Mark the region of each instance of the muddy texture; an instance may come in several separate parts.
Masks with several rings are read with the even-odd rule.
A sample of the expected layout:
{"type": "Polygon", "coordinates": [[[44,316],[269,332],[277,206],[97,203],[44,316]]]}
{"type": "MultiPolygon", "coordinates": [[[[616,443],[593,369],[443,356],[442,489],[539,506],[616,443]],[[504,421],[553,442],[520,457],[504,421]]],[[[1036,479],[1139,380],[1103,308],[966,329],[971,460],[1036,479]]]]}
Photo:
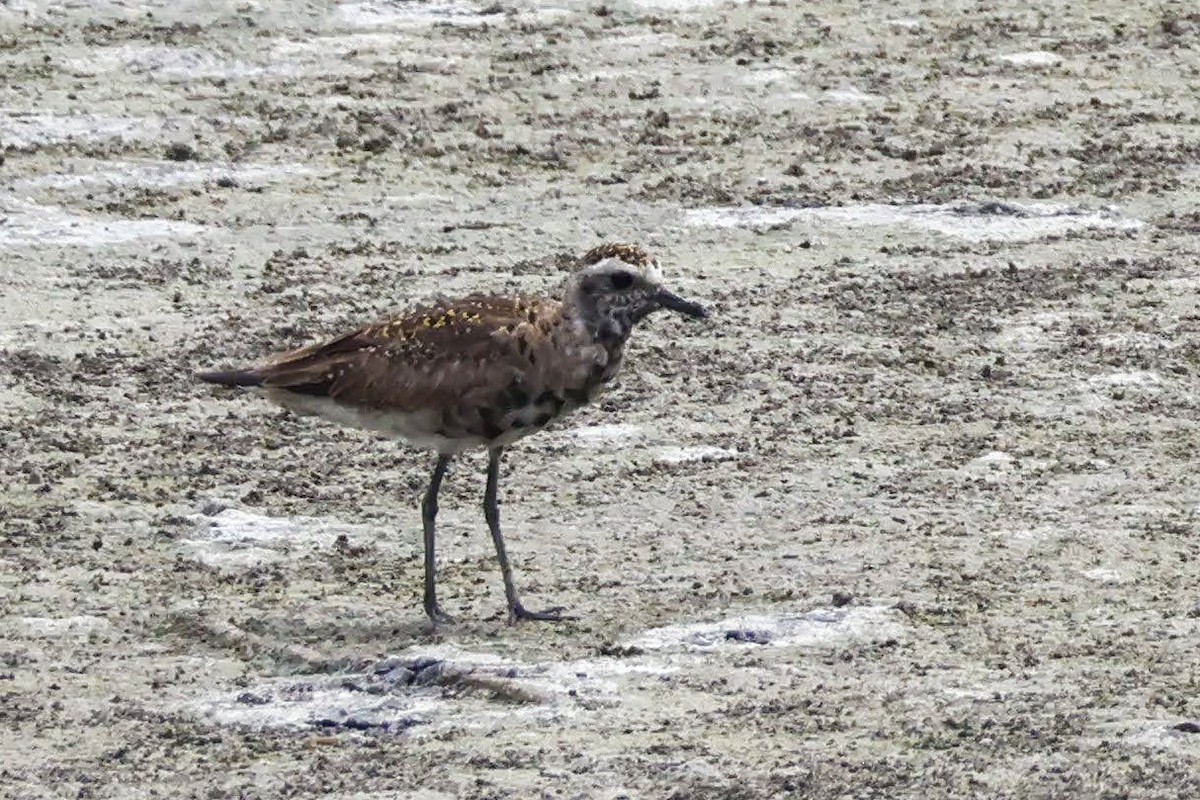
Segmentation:
{"type": "Polygon", "coordinates": [[[1197,449],[1200,444],[1200,215],[1200,18],[1188,3],[960,4],[664,3],[441,6],[377,3],[3,3],[0,16],[0,684],[0,795],[7,797],[541,797],[1184,797],[1200,792],[1200,616],[1197,449]],[[640,241],[660,255],[673,288],[712,307],[710,324],[655,317],[637,331],[620,385],[599,405],[510,451],[501,488],[510,549],[529,606],[565,605],[581,622],[510,627],[481,511],[483,458],[459,460],[442,493],[442,603],[461,623],[433,633],[422,620],[419,504],[430,456],[194,383],[189,373],[309,342],[430,296],[476,290],[555,291],[573,254],[604,240],[640,241]],[[934,205],[967,220],[958,234],[804,210],[897,203],[934,205]],[[970,235],[971,219],[1018,218],[1055,203],[1064,227],[1032,235],[970,235]],[[332,719],[304,710],[323,697],[354,711],[332,719]],[[1089,213],[1124,224],[1074,224],[1089,213]]]}

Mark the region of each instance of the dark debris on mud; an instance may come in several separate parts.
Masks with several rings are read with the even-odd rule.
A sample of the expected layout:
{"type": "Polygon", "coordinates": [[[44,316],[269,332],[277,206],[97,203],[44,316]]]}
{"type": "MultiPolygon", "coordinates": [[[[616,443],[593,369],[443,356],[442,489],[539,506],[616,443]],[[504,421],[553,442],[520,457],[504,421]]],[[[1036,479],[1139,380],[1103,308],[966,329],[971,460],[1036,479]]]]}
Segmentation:
{"type": "MultiPolygon", "coordinates": [[[[194,240],[3,251],[7,270],[0,361],[0,555],[6,631],[0,639],[0,784],[20,798],[171,792],[180,797],[307,797],[420,792],[446,797],[631,796],[692,798],[841,797],[1179,797],[1200,794],[1195,507],[1200,324],[1196,311],[1197,15],[1186,3],[939,10],[903,2],[893,6],[729,4],[673,13],[603,5],[558,19],[490,6],[481,25],[434,24],[388,51],[386,31],[342,52],[336,38],[355,33],[327,11],[268,3],[131,16],[117,6],[0,18],[0,57],[9,90],[0,141],[6,178],[0,237],[25,199],[105,220],[188,221],[209,231],[194,240]],[[554,292],[579,246],[604,237],[647,239],[716,320],[685,335],[657,320],[631,346],[627,373],[585,423],[630,422],[664,441],[704,442],[734,455],[667,464],[548,435],[523,445],[505,496],[527,589],[589,610],[578,626],[535,630],[482,622],[432,634],[421,625],[416,508],[429,465],[387,444],[195,386],[191,371],[314,341],[426,297],[468,290],[554,292]],[[619,703],[537,725],[425,727],[416,717],[322,716],[300,731],[217,724],[170,705],[222,690],[247,710],[287,700],[260,688],[261,678],[334,682],[353,693],[428,691],[509,710],[541,702],[507,676],[381,653],[445,641],[551,660],[597,656],[634,671],[654,659],[628,637],[647,628],[765,607],[831,603],[840,608],[876,601],[902,611],[911,639],[789,650],[755,627],[731,623],[718,636],[738,652],[627,680],[619,703]],[[794,209],[867,203],[961,203],[1004,216],[1039,198],[1090,209],[1115,202],[1148,222],[1134,232],[1082,231],[1029,241],[965,240],[871,228],[838,233],[790,222],[723,231],[682,226],[683,210],[727,205],[794,209]],[[237,503],[275,517],[309,516],[367,527],[324,544],[280,545],[281,559],[237,569],[200,563],[184,550],[202,516],[237,503]],[[187,185],[39,184],[45,177],[142,161],[213,172],[187,185]],[[315,74],[273,76],[280,53],[320,35],[332,41],[315,74]],[[134,126],[108,139],[74,127],[28,136],[30,119],[49,113],[134,126]],[[298,164],[313,171],[279,184],[238,170],[298,164]],[[1034,50],[1055,58],[1027,68],[1000,57],[1034,50]],[[192,59],[188,75],[160,71],[172,52],[192,59]],[[111,54],[135,57],[135,68],[104,72],[111,54]],[[65,634],[38,629],[44,619],[77,621],[65,634]],[[219,69],[227,60],[253,68],[247,77],[219,69]]],[[[443,571],[454,600],[480,619],[500,607],[468,462],[448,485],[443,571]]]]}

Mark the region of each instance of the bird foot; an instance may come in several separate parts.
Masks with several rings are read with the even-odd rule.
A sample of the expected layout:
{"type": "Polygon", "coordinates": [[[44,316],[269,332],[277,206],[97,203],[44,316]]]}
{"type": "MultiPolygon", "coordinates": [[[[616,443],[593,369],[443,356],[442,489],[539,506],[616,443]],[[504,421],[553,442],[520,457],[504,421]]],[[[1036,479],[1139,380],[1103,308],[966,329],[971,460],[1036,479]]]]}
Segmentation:
{"type": "Polygon", "coordinates": [[[555,607],[541,611],[531,611],[524,608],[519,602],[510,607],[510,623],[522,620],[555,622],[576,621],[579,617],[562,613],[564,609],[560,607],[555,607]]]}
{"type": "Polygon", "coordinates": [[[431,622],[435,627],[439,625],[448,624],[452,624],[456,621],[454,617],[443,611],[436,601],[431,603],[427,603],[425,607],[426,612],[431,622]]]}

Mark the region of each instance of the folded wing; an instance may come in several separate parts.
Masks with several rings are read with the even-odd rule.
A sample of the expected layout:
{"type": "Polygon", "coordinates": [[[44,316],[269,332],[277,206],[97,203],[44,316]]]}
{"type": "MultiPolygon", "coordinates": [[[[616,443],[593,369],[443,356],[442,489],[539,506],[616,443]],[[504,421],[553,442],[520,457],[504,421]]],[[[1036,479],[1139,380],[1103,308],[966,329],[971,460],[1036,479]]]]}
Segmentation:
{"type": "Polygon", "coordinates": [[[302,395],[326,397],[351,406],[406,412],[447,405],[456,401],[483,402],[515,386],[540,383],[536,341],[545,322],[555,317],[556,301],[473,296],[457,302],[437,304],[358,329],[335,339],[282,354],[248,369],[200,373],[199,379],[231,386],[258,386],[302,395]]]}

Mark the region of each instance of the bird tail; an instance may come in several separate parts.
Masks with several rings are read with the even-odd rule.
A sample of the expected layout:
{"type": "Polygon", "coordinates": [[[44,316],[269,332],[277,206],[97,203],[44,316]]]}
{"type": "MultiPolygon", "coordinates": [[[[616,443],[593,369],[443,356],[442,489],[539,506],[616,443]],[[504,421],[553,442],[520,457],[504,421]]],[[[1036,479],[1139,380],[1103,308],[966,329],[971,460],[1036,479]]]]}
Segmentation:
{"type": "Polygon", "coordinates": [[[195,374],[196,379],[206,382],[231,387],[257,387],[262,385],[263,380],[260,374],[254,370],[248,369],[234,369],[232,370],[219,370],[200,372],[195,374]]]}

